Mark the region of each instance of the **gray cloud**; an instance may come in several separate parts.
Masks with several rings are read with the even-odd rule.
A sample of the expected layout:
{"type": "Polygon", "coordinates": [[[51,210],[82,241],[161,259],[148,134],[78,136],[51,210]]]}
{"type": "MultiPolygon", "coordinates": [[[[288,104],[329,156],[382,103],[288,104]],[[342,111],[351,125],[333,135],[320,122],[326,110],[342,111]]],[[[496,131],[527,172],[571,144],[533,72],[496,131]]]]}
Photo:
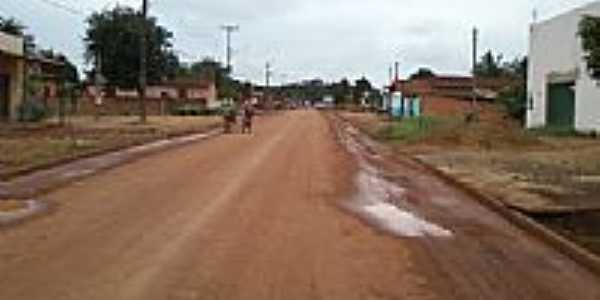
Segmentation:
{"type": "MultiPolygon", "coordinates": [[[[207,56],[223,58],[224,39],[218,25],[228,23],[238,23],[242,28],[234,37],[236,75],[262,83],[264,62],[272,61],[275,71],[275,80],[279,82],[319,76],[327,80],[338,80],[342,77],[356,78],[365,75],[380,85],[386,81],[388,66],[395,60],[401,60],[402,74],[407,74],[422,66],[429,66],[442,73],[467,73],[470,65],[470,30],[476,24],[481,30],[481,49],[493,49],[511,57],[526,54],[529,23],[535,6],[542,19],[588,2],[584,0],[545,1],[523,0],[488,1],[470,0],[443,1],[439,0],[285,0],[230,0],[208,1],[186,0],[152,0],[151,13],[159,18],[160,22],[175,32],[176,38],[175,44],[183,59],[192,60],[207,56]]],[[[81,37],[84,31],[84,15],[71,14],[48,5],[40,0],[1,0],[0,14],[16,17],[28,25],[42,45],[66,52],[79,63],[83,63],[81,37]]],[[[117,4],[139,6],[140,0],[109,1],[105,0],[55,0],[87,13],[117,4]]]]}

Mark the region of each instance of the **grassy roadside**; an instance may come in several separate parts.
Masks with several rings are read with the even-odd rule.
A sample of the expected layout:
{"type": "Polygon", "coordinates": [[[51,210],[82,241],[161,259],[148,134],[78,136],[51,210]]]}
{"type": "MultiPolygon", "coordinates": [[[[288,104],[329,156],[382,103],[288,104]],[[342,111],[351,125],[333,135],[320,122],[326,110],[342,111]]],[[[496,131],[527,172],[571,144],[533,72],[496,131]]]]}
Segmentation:
{"type": "Polygon", "coordinates": [[[521,211],[560,234],[600,255],[600,200],[597,196],[600,191],[600,140],[576,135],[559,130],[526,131],[510,123],[503,124],[484,122],[476,124],[465,124],[460,118],[432,117],[411,120],[391,121],[374,115],[342,113],[343,117],[376,139],[386,144],[399,155],[411,155],[466,184],[514,209],[521,211]]]}
{"type": "Polygon", "coordinates": [[[103,117],[100,121],[96,121],[91,117],[74,118],[68,126],[60,127],[51,121],[37,124],[4,124],[0,126],[0,179],[6,180],[17,174],[27,173],[28,171],[74,159],[155,140],[181,135],[207,131],[220,125],[222,121],[217,117],[150,117],[147,124],[139,124],[136,117],[103,117]]]}
{"type": "Polygon", "coordinates": [[[1,201],[0,202],[0,213],[8,213],[25,209],[27,208],[27,204],[23,201],[17,200],[3,200],[1,201]]]}

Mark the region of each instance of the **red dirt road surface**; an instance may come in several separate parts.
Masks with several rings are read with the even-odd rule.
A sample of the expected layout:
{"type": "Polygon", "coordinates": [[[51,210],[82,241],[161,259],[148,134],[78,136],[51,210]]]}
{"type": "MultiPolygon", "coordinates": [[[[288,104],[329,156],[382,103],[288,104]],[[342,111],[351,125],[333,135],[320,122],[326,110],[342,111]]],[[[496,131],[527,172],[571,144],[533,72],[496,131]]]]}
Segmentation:
{"type": "Polygon", "coordinates": [[[406,173],[387,178],[347,139],[337,143],[334,129],[322,115],[313,111],[298,111],[258,120],[254,136],[229,135],[151,156],[53,192],[43,198],[53,206],[52,213],[17,226],[0,230],[0,299],[297,299],[600,299],[600,286],[598,278],[477,204],[474,200],[449,188],[440,180],[410,166],[396,166],[395,172],[406,173]],[[407,204],[395,203],[407,193],[407,204]]]}

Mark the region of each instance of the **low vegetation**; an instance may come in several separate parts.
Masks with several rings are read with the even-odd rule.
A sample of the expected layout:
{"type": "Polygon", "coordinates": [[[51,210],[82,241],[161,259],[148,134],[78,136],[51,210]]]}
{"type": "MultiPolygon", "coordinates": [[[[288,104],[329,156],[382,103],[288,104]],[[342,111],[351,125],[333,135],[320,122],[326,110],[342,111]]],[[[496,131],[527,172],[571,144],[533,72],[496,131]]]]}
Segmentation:
{"type": "Polygon", "coordinates": [[[485,150],[497,150],[515,147],[534,147],[540,145],[540,141],[539,136],[522,130],[513,124],[509,124],[499,128],[498,125],[484,122],[480,123],[466,124],[462,118],[452,117],[423,117],[412,119],[396,120],[389,122],[382,122],[374,135],[379,139],[397,143],[416,146],[422,145],[442,147],[451,147],[459,149],[464,148],[473,148],[485,150]]]}
{"type": "Polygon", "coordinates": [[[147,124],[140,125],[136,117],[104,117],[97,122],[91,117],[73,117],[67,126],[56,126],[56,120],[48,120],[44,122],[7,125],[0,127],[0,179],[5,179],[22,172],[32,169],[79,157],[168,137],[189,133],[205,131],[220,125],[220,118],[216,117],[150,117],[147,124]]]}

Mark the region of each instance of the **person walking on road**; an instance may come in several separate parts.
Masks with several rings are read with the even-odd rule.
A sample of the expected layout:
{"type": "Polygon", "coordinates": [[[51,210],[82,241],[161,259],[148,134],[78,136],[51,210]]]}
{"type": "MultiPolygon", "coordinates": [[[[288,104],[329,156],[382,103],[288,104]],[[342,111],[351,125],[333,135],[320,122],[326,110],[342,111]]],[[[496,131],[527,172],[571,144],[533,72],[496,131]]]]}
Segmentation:
{"type": "Polygon", "coordinates": [[[253,105],[248,102],[246,102],[243,107],[242,116],[242,134],[252,134],[253,120],[254,114],[254,110],[252,106],[253,105]]]}
{"type": "Polygon", "coordinates": [[[235,124],[236,122],[236,114],[237,114],[234,108],[232,107],[226,107],[223,112],[224,130],[224,134],[228,134],[232,133],[232,128],[235,124]]]}

